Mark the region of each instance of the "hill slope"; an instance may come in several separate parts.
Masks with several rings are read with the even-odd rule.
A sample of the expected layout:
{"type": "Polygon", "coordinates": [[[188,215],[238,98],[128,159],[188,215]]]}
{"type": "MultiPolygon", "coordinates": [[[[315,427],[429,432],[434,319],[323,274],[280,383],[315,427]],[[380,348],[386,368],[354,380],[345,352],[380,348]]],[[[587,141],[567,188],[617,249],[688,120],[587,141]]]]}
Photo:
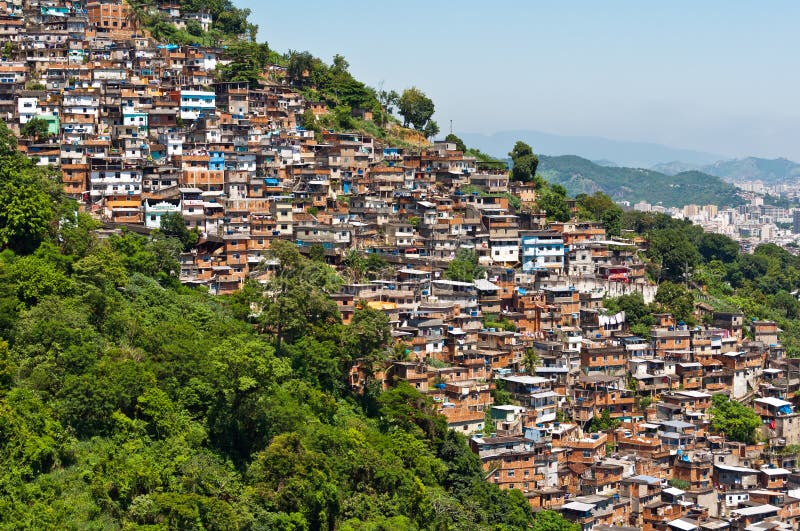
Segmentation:
{"type": "Polygon", "coordinates": [[[686,204],[716,204],[720,206],[734,206],[742,203],[742,199],[738,196],[736,187],[715,176],[696,171],[685,172],[672,176],[651,170],[636,168],[600,166],[586,159],[572,155],[555,157],[540,156],[539,173],[547,180],[564,186],[571,195],[582,193],[592,194],[597,191],[602,191],[616,200],[625,200],[633,202],[645,201],[655,204],[661,203],[665,207],[675,206],[680,207],[686,204]]]}
{"type": "Polygon", "coordinates": [[[767,184],[795,181],[800,178],[800,164],[784,158],[774,159],[767,159],[755,157],[747,157],[739,159],[722,160],[706,165],[695,164],[678,161],[653,165],[650,169],[669,175],[674,175],[683,171],[696,170],[719,177],[728,182],[736,183],[759,180],[767,184]]]}
{"type": "Polygon", "coordinates": [[[789,181],[794,181],[800,178],[800,164],[784,158],[774,159],[766,159],[754,157],[748,157],[741,159],[725,160],[703,167],[703,172],[720,177],[728,182],[738,182],[760,180],[767,184],[789,181]]]}
{"type": "Polygon", "coordinates": [[[695,164],[678,161],[673,161],[671,162],[657,164],[650,167],[651,170],[668,175],[675,175],[682,172],[691,171],[704,171],[704,166],[700,164],[695,164]]]}

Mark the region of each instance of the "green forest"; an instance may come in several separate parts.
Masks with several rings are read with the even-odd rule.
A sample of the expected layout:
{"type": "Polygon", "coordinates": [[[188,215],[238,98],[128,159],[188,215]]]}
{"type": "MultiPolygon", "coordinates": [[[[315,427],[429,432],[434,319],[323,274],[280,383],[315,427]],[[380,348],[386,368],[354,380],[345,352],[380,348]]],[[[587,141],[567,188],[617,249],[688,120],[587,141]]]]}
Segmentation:
{"type": "Polygon", "coordinates": [[[587,194],[602,191],[616,200],[626,200],[632,203],[643,201],[668,207],[681,207],[687,204],[715,204],[722,208],[743,204],[744,200],[739,195],[736,187],[715,176],[696,171],[681,172],[676,175],[667,175],[653,170],[634,168],[600,166],[586,159],[572,155],[563,156],[540,156],[539,174],[550,182],[564,186],[570,195],[587,194]]]}
{"type": "Polygon", "coordinates": [[[544,511],[535,520],[521,491],[503,491],[484,481],[480,463],[462,436],[449,430],[428,399],[406,384],[382,393],[375,384],[356,395],[347,384],[347,369],[356,358],[369,366],[393,355],[386,316],[365,308],[345,327],[328,294],[341,281],[330,266],[301,257],[292,244],[273,246],[279,265],[268,285],[251,285],[233,297],[214,298],[201,290],[182,287],[176,279],[177,256],[185,243],[165,233],[147,237],[125,232],[101,238],[96,223],[62,195],[51,174],[15,150],[15,140],[4,125],[0,129],[0,195],[7,206],[0,215],[0,488],[0,528],[165,529],[340,529],[344,530],[461,529],[550,529],[554,515],[544,511]]]}
{"type": "Polygon", "coordinates": [[[748,157],[741,159],[724,160],[701,168],[706,173],[718,176],[729,182],[736,182],[760,180],[766,184],[774,184],[784,182],[795,182],[800,175],[800,165],[784,158],[774,159],[767,159],[755,157],[748,157]]]}

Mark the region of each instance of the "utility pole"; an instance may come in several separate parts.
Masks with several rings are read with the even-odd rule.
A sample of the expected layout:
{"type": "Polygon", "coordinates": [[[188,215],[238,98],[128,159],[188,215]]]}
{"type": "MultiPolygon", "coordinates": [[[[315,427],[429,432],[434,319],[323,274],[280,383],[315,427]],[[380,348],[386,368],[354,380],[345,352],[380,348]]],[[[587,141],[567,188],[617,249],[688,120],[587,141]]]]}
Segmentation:
{"type": "Polygon", "coordinates": [[[689,271],[688,261],[685,261],[684,274],[685,288],[688,289],[689,271]]]}

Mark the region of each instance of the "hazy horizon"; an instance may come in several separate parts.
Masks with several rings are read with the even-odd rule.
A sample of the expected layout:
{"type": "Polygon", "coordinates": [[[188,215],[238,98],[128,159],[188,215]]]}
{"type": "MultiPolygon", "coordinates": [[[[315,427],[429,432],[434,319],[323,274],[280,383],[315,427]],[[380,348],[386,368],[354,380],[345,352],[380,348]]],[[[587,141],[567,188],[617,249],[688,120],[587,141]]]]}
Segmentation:
{"type": "Polygon", "coordinates": [[[800,158],[800,109],[794,104],[800,72],[796,67],[794,27],[800,5],[783,0],[766,4],[712,1],[700,4],[683,0],[661,4],[622,1],[611,4],[588,1],[518,3],[501,0],[488,5],[471,0],[450,4],[409,0],[401,5],[357,0],[346,2],[308,0],[295,21],[286,5],[255,0],[235,0],[238,6],[252,9],[251,20],[260,26],[259,39],[279,51],[307,49],[327,62],[338,52],[350,62],[352,74],[369,85],[399,90],[416,85],[434,99],[441,131],[448,131],[452,119],[454,132],[490,134],[510,130],[528,129],[569,136],[597,136],[611,139],[654,143],[734,157],[752,156],[800,158]]]}

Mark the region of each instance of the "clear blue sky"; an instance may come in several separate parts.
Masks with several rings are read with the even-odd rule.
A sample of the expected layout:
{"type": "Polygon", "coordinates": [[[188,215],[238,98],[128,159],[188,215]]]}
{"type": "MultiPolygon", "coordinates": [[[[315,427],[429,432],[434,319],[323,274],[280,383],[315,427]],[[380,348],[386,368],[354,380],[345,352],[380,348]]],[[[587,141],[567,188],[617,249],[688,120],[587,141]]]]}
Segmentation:
{"type": "Polygon", "coordinates": [[[615,1],[463,1],[407,0],[403,2],[312,0],[297,3],[268,0],[234,0],[237,6],[252,9],[251,21],[260,25],[259,39],[278,51],[307,50],[329,62],[336,52],[346,56],[354,76],[370,85],[401,90],[415,84],[434,99],[439,127],[446,132],[452,119],[455,132],[490,133],[503,130],[530,129],[565,135],[590,135],[653,142],[733,156],[786,156],[800,161],[800,31],[800,2],[790,1],[615,1]]]}

